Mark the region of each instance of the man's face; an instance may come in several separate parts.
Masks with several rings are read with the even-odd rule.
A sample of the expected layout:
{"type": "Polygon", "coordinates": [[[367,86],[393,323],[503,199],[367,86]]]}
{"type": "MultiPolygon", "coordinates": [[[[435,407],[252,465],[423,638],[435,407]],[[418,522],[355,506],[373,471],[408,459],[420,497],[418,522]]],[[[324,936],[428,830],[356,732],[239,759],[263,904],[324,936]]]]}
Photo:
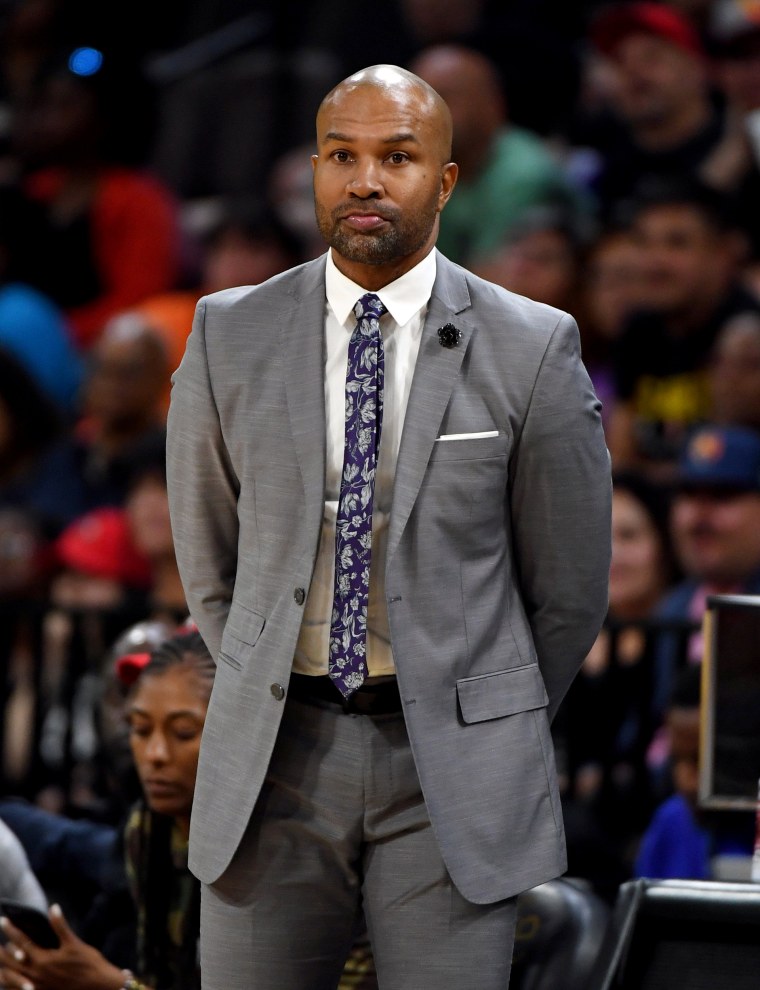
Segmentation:
{"type": "Polygon", "coordinates": [[[116,336],[103,338],[92,352],[90,376],[86,384],[86,405],[89,413],[113,425],[121,427],[142,421],[157,409],[165,385],[167,372],[163,361],[154,346],[142,337],[128,339],[116,336]]]}
{"type": "Polygon", "coordinates": [[[613,64],[613,103],[620,116],[634,127],[660,126],[681,113],[690,103],[700,103],[705,99],[706,85],[704,69],[697,57],[663,39],[647,33],[635,33],[622,40],[616,49],[613,64]]]}
{"type": "Polygon", "coordinates": [[[674,313],[691,308],[696,300],[701,300],[712,287],[716,269],[722,273],[726,266],[727,246],[697,210],[689,205],[673,203],[646,207],[640,212],[634,223],[634,235],[642,263],[644,292],[648,304],[667,313],[674,313]]]}
{"type": "Polygon", "coordinates": [[[679,493],[673,501],[672,527],[675,546],[681,565],[687,575],[714,584],[728,586],[742,581],[760,567],[760,493],[710,490],[679,493]]]}
{"type": "Polygon", "coordinates": [[[449,197],[456,178],[456,166],[445,162],[447,150],[437,115],[415,87],[361,85],[339,93],[321,109],[317,123],[318,155],[313,157],[316,217],[321,234],[332,248],[336,265],[349,277],[367,289],[380,288],[417,264],[431,249],[438,234],[438,215],[449,197]]]}

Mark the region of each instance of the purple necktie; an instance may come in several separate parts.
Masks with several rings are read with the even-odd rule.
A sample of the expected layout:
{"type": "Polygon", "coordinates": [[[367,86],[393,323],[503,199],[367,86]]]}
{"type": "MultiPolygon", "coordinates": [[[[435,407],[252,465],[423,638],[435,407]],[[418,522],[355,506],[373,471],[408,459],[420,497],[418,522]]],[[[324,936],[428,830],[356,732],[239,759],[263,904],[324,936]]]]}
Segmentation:
{"type": "Polygon", "coordinates": [[[335,578],[329,649],[329,674],[339,691],[347,698],[360,687],[367,675],[366,642],[371,554],[374,486],[382,422],[384,371],[384,355],[379,321],[386,308],[374,293],[367,293],[359,299],[354,308],[357,324],[349,341],[345,399],[345,434],[343,467],[336,524],[335,578]]]}

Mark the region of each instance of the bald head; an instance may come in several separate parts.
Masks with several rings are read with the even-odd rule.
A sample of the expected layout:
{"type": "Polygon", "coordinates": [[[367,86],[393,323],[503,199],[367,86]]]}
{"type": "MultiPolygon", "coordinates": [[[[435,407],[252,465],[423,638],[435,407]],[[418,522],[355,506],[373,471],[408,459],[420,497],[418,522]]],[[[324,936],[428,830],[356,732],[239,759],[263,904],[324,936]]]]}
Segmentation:
{"type": "Polygon", "coordinates": [[[441,164],[450,161],[453,129],[451,113],[446,103],[433,87],[416,75],[401,67],[388,64],[378,64],[359,70],[336,85],[324,98],[317,113],[317,133],[319,138],[327,113],[365,89],[374,89],[399,102],[414,104],[417,112],[427,121],[438,147],[441,164]]]}
{"type": "Polygon", "coordinates": [[[430,88],[435,87],[445,97],[446,92],[459,92],[465,90],[472,95],[479,94],[483,101],[500,103],[503,98],[501,79],[494,63],[487,57],[478,51],[462,45],[442,44],[423,49],[412,63],[416,74],[411,76],[427,83],[430,88]]]}

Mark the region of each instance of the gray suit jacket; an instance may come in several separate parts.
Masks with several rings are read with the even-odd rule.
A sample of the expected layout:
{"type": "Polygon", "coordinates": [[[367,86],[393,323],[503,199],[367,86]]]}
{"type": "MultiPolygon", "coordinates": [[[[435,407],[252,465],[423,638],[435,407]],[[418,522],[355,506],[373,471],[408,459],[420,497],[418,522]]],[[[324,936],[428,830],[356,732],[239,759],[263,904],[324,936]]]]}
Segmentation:
{"type": "MultiPolygon", "coordinates": [[[[451,877],[464,896],[475,903],[491,903],[554,877],[567,868],[549,722],[601,626],[606,609],[610,540],[610,471],[597,400],[579,357],[578,329],[569,315],[509,293],[468,273],[438,254],[437,276],[421,341],[397,464],[387,551],[386,589],[392,645],[408,731],[429,814],[451,877]],[[448,322],[463,331],[458,347],[442,348],[436,330],[448,322]],[[496,437],[436,442],[437,436],[495,431],[496,437]]],[[[325,445],[323,330],[325,294],[323,257],[259,285],[216,293],[200,301],[184,359],[175,375],[168,433],[169,495],[178,559],[191,613],[218,664],[201,750],[190,838],[191,868],[202,881],[211,883],[225,871],[243,835],[267,769],[284,705],[276,685],[287,686],[302,615],[302,589],[308,589],[317,552],[324,504],[325,445]]]]}

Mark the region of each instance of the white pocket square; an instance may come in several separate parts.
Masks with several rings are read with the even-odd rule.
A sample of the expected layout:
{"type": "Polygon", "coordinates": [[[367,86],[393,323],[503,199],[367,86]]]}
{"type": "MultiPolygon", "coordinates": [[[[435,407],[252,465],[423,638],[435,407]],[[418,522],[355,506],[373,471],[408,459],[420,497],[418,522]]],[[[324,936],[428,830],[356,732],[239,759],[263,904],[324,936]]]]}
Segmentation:
{"type": "Polygon", "coordinates": [[[499,434],[499,430],[492,430],[490,431],[442,435],[436,438],[436,442],[458,440],[473,440],[497,437],[499,434]]]}

